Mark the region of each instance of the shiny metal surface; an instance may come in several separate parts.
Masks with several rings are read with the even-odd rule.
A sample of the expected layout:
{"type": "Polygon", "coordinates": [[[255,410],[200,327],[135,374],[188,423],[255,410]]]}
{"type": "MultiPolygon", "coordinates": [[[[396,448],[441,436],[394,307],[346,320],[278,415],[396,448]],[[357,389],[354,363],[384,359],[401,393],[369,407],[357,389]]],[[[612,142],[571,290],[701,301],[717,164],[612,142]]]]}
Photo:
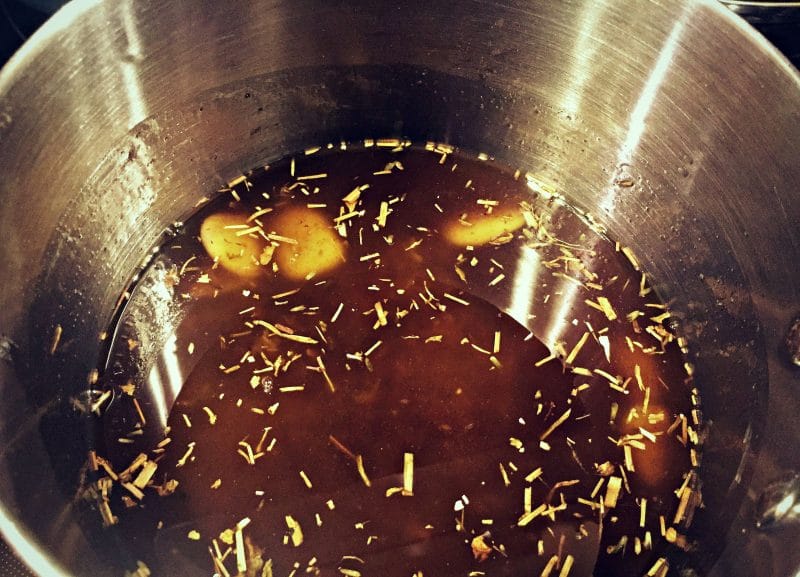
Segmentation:
{"type": "MultiPolygon", "coordinates": [[[[0,71],[0,269],[6,274],[0,293],[0,388],[0,531],[41,574],[118,575],[108,564],[108,541],[80,528],[72,501],[88,434],[84,420],[71,409],[70,399],[86,390],[86,376],[102,354],[98,334],[106,328],[119,296],[165,229],[188,214],[197,199],[247,169],[312,143],[386,135],[447,141],[529,169],[540,185],[557,191],[606,227],[612,237],[633,248],[663,296],[670,300],[689,343],[709,425],[703,468],[705,509],[691,530],[702,545],[692,554],[676,554],[672,564],[687,574],[790,576],[800,567],[797,533],[755,534],[755,500],[784,469],[800,469],[797,375],[783,355],[786,328],[800,306],[800,78],[783,57],[720,4],[703,0],[440,2],[294,1],[219,3],[96,0],[68,4],[0,71]],[[64,328],[59,348],[49,354],[56,325],[64,328]]],[[[122,565],[136,567],[123,551],[110,550],[122,565]]]]}
{"type": "Polygon", "coordinates": [[[788,473],[784,478],[769,485],[759,499],[757,505],[756,527],[767,532],[788,524],[800,522],[800,476],[796,473],[788,473]]]}

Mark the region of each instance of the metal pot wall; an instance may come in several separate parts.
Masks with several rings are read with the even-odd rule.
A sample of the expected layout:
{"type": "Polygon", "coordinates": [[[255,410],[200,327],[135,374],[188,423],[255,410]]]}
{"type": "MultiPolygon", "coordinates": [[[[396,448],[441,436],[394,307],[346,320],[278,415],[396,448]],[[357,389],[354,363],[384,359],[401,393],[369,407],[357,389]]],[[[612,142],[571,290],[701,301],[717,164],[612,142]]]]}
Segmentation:
{"type": "Polygon", "coordinates": [[[0,293],[0,388],[0,530],[40,574],[113,575],[121,570],[109,564],[98,537],[83,530],[72,501],[90,438],[70,402],[88,390],[86,376],[102,355],[98,334],[107,327],[119,296],[167,227],[188,215],[196,200],[246,170],[313,143],[383,136],[444,141],[526,168],[606,227],[610,236],[632,247],[673,309],[690,347],[708,424],[701,476],[706,507],[691,530],[701,546],[691,554],[675,552],[672,565],[686,574],[753,575],[750,552],[757,549],[765,576],[797,569],[798,553],[766,538],[750,536],[752,502],[762,485],[788,467],[800,467],[798,422],[792,418],[792,381],[798,378],[779,349],[793,313],[800,310],[800,77],[781,55],[725,9],[709,1],[443,2],[143,2],[99,0],[69,3],[0,72],[0,269],[5,273],[0,293]],[[55,326],[62,326],[61,347],[50,353],[55,326]]]}

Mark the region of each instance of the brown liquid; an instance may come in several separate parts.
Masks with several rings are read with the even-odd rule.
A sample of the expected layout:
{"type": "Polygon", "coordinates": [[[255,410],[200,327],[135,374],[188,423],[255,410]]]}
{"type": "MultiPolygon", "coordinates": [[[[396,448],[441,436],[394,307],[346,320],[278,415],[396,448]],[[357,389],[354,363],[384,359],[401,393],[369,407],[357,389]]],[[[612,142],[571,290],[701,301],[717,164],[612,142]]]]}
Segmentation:
{"type": "Polygon", "coordinates": [[[159,465],[141,500],[116,483],[109,502],[132,553],[160,574],[208,574],[215,570],[209,550],[215,538],[229,574],[237,574],[236,544],[220,534],[247,516],[251,521],[242,531],[247,574],[261,574],[268,559],[274,575],[304,574],[401,576],[540,575],[550,561],[553,576],[572,563],[571,574],[638,575],[648,572],[665,546],[658,516],[680,535],[696,504],[692,498],[676,522],[677,491],[691,470],[694,397],[679,348],[670,338],[663,307],[622,253],[565,206],[532,193],[525,180],[497,164],[443,151],[354,147],[299,156],[260,171],[200,210],[161,251],[123,312],[102,380],[116,395],[103,417],[105,440],[97,450],[118,474],[141,452],[159,465]],[[197,238],[208,215],[234,213],[243,226],[262,229],[236,237],[216,266],[197,238]],[[341,244],[331,261],[310,232],[317,220],[328,223],[320,239],[341,244]],[[405,454],[413,455],[413,495],[403,494],[405,454]],[[180,481],[174,494],[160,497],[154,487],[171,478],[180,481]],[[359,199],[345,207],[341,198],[366,183],[359,199]],[[293,246],[286,237],[308,234],[311,240],[293,246]],[[334,228],[334,218],[360,212],[342,220],[344,238],[334,228]],[[607,486],[622,482],[616,504],[607,486]],[[630,434],[630,458],[618,440],[630,434]],[[170,441],[159,449],[165,419],[170,441]],[[321,249],[319,264],[302,259],[321,249]],[[326,270],[306,280],[305,273],[316,266],[326,270]],[[298,176],[325,173],[326,178],[298,180],[298,176]],[[278,248],[264,256],[268,236],[278,248]],[[528,212],[526,223],[520,219],[520,201],[528,212]],[[633,321],[625,317],[634,310],[644,313],[633,321]],[[642,499],[648,500],[640,527],[642,499]]]}

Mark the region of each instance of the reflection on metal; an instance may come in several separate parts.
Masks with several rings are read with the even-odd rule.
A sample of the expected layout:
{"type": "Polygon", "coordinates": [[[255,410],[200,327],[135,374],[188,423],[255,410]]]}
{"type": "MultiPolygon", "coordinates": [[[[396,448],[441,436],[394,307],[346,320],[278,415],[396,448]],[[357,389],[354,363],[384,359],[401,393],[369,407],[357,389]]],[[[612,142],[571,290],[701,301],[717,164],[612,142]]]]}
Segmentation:
{"type": "Polygon", "coordinates": [[[167,384],[170,394],[170,405],[177,397],[184,381],[184,377],[180,368],[179,361],[177,354],[177,335],[173,331],[165,343],[162,355],[162,360],[166,370],[167,384]]]}
{"type": "Polygon", "coordinates": [[[152,400],[162,428],[166,426],[168,415],[168,406],[165,394],[165,389],[161,377],[159,365],[157,364],[152,366],[146,382],[147,388],[148,398],[152,400]]]}
{"type": "Polygon", "coordinates": [[[574,305],[580,289],[579,285],[573,282],[565,280],[561,280],[555,286],[551,293],[554,298],[558,298],[559,302],[558,307],[556,307],[550,317],[550,322],[544,334],[543,343],[553,352],[558,342],[562,340],[565,332],[572,320],[571,316],[568,316],[574,305]]]}
{"type": "MultiPolygon", "coordinates": [[[[674,59],[685,25],[690,10],[685,10],[672,28],[647,79],[630,116],[626,135],[617,152],[617,167],[598,205],[600,214],[610,214],[613,210],[618,190],[616,183],[619,171],[631,164],[647,125],[647,119],[674,59]]],[[[574,305],[580,288],[573,282],[556,289],[562,292],[560,305],[551,325],[548,329],[544,341],[551,350],[561,337],[569,322],[567,315],[574,305]]]]}
{"type": "Polygon", "coordinates": [[[40,549],[25,531],[20,528],[12,519],[4,507],[0,504],[0,534],[4,540],[12,546],[17,555],[35,574],[50,577],[69,577],[68,573],[40,549]]]}
{"type": "Polygon", "coordinates": [[[595,28],[598,22],[600,13],[606,8],[600,2],[587,2],[579,17],[580,25],[577,37],[572,52],[572,63],[569,77],[571,81],[564,94],[561,106],[563,110],[574,118],[580,111],[582,99],[585,92],[585,86],[596,70],[592,65],[592,61],[600,45],[595,34],[595,28]]]}
{"type": "Polygon", "coordinates": [[[126,40],[128,44],[127,51],[120,63],[129,110],[129,118],[128,127],[132,128],[148,116],[147,106],[143,97],[139,77],[138,64],[141,58],[141,43],[133,12],[132,0],[124,0],[121,4],[121,17],[126,40]]]}
{"type": "Polygon", "coordinates": [[[121,62],[120,66],[123,79],[123,84],[126,90],[126,95],[129,106],[129,115],[130,119],[128,123],[130,129],[132,128],[147,117],[146,108],[141,92],[135,64],[130,62],[121,62]]]}
{"type": "MultiPolygon", "coordinates": [[[[633,158],[646,128],[646,121],[672,63],[685,27],[685,22],[689,14],[687,9],[674,25],[661,50],[630,116],[626,136],[617,153],[617,167],[632,164],[633,158]]],[[[616,174],[614,174],[602,199],[599,206],[601,213],[610,213],[613,208],[618,189],[615,184],[616,174]]]]}
{"type": "Polygon", "coordinates": [[[509,315],[522,325],[531,328],[528,320],[534,300],[539,270],[541,265],[541,257],[536,250],[526,246],[521,246],[513,281],[513,286],[509,304],[506,311],[509,315]]]}
{"type": "Polygon", "coordinates": [[[152,400],[162,427],[166,425],[170,409],[179,393],[184,381],[177,353],[177,337],[174,330],[166,339],[160,356],[154,357],[157,361],[151,366],[149,374],[147,378],[148,396],[152,400]]]}
{"type": "Polygon", "coordinates": [[[123,27],[128,44],[127,54],[130,58],[139,60],[142,56],[141,40],[137,28],[133,11],[133,4],[132,0],[125,0],[120,4],[121,18],[123,27]]]}
{"type": "Polygon", "coordinates": [[[140,80],[139,62],[142,57],[142,45],[134,16],[132,0],[125,0],[120,3],[119,17],[121,21],[124,40],[126,45],[122,47],[117,47],[117,42],[109,41],[110,45],[115,46],[117,54],[116,59],[118,65],[123,95],[128,106],[128,116],[127,127],[132,128],[148,117],[148,110],[142,91],[140,80]]]}
{"type": "Polygon", "coordinates": [[[645,130],[647,117],[653,106],[656,97],[666,77],[668,71],[673,61],[679,41],[685,27],[684,16],[675,23],[666,41],[637,101],[630,118],[627,135],[618,153],[618,164],[630,163],[645,130]]]}
{"type": "Polygon", "coordinates": [[[157,260],[145,273],[143,278],[135,290],[126,310],[123,322],[130,323],[131,329],[139,341],[140,369],[142,373],[147,374],[145,385],[162,426],[166,425],[169,410],[183,383],[183,377],[177,356],[176,332],[181,316],[181,311],[175,302],[171,268],[172,264],[157,260]]]}
{"type": "MultiPolygon", "coordinates": [[[[554,281],[553,287],[550,291],[552,311],[546,319],[537,319],[537,336],[551,351],[555,351],[556,344],[562,340],[573,319],[567,317],[575,304],[575,300],[578,296],[580,287],[577,283],[562,278],[554,281]]],[[[526,174],[527,185],[532,191],[545,200],[554,200],[561,206],[568,204],[563,195],[556,191],[555,186],[541,181],[538,175],[526,174]]],[[[541,264],[541,257],[537,255],[537,266],[541,264]]],[[[590,245],[585,248],[593,249],[595,245],[590,245]]]]}
{"type": "Polygon", "coordinates": [[[526,184],[533,192],[547,200],[552,199],[556,199],[565,203],[564,197],[555,190],[555,186],[542,181],[540,175],[530,174],[526,174],[526,184]]]}
{"type": "MultiPolygon", "coordinates": [[[[747,460],[745,459],[741,459],[738,464],[738,466],[734,476],[728,489],[730,491],[737,485],[741,484],[748,465],[747,460]]],[[[748,424],[742,439],[742,443],[743,447],[748,448],[750,447],[753,439],[753,427],[748,424]]]]}
{"type": "Polygon", "coordinates": [[[790,524],[800,522],[800,473],[791,473],[786,477],[769,485],[761,495],[757,504],[756,517],[756,528],[766,531],[790,524]]]}

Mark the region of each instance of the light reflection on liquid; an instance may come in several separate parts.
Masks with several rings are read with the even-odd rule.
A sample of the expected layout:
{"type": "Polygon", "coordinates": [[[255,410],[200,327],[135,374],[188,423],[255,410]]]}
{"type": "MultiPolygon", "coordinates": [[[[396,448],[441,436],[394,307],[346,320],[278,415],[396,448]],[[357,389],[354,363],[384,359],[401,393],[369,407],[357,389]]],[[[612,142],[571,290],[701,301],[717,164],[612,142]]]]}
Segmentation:
{"type": "Polygon", "coordinates": [[[173,331],[168,337],[158,362],[153,365],[146,380],[149,391],[162,427],[166,426],[169,413],[174,402],[178,396],[185,379],[185,375],[181,368],[177,347],[177,335],[173,331]]]}
{"type": "MultiPolygon", "coordinates": [[[[187,373],[177,347],[177,331],[185,312],[175,294],[172,263],[164,262],[157,256],[155,261],[143,274],[123,314],[120,325],[137,342],[136,353],[139,359],[140,374],[144,377],[136,385],[147,389],[146,397],[152,405],[162,430],[166,425],[169,412],[179,393],[187,373]]],[[[112,350],[111,359],[116,353],[112,350]]]]}
{"type": "Polygon", "coordinates": [[[524,326],[530,328],[529,316],[533,305],[537,286],[539,272],[541,265],[541,256],[537,251],[527,246],[521,246],[520,254],[516,264],[516,269],[513,279],[512,291],[509,304],[505,312],[524,326]]]}

